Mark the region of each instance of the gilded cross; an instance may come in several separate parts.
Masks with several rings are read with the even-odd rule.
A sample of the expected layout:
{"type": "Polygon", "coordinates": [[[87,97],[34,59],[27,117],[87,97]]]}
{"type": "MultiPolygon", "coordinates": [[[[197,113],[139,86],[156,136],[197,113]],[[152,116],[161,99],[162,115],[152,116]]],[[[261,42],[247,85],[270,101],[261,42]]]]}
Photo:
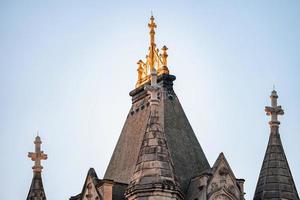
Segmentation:
{"type": "Polygon", "coordinates": [[[155,44],[155,37],[154,39],[155,32],[155,28],[157,27],[154,21],[154,19],[153,14],[150,19],[150,23],[148,23],[148,27],[150,28],[150,44],[153,45],[155,44]]]}
{"type": "Polygon", "coordinates": [[[278,115],[282,115],[284,114],[284,110],[280,107],[282,106],[278,106],[277,103],[278,96],[276,91],[274,90],[273,90],[270,97],[271,99],[271,106],[267,106],[265,107],[265,111],[268,116],[271,116],[271,121],[268,123],[272,126],[277,126],[281,123],[278,120],[278,115]]]}
{"type": "Polygon", "coordinates": [[[159,53],[159,49],[157,47],[156,49],[155,38],[155,30],[157,27],[156,22],[155,24],[154,19],[153,15],[152,15],[148,24],[148,26],[150,30],[149,35],[150,33],[150,44],[149,48],[148,53],[146,56],[146,62],[139,60],[138,65],[138,79],[136,84],[136,88],[144,84],[150,80],[151,72],[154,67],[157,71],[157,75],[165,74],[169,74],[169,70],[167,66],[167,60],[168,56],[167,51],[168,49],[165,45],[162,49],[162,54],[159,53]]]}
{"type": "Polygon", "coordinates": [[[42,151],[41,150],[41,144],[42,142],[39,136],[36,136],[34,143],[35,145],[35,152],[30,152],[28,153],[28,157],[32,159],[31,160],[35,162],[33,167],[32,168],[34,172],[41,172],[43,168],[41,165],[41,160],[46,160],[47,158],[47,154],[46,154],[42,151]]]}

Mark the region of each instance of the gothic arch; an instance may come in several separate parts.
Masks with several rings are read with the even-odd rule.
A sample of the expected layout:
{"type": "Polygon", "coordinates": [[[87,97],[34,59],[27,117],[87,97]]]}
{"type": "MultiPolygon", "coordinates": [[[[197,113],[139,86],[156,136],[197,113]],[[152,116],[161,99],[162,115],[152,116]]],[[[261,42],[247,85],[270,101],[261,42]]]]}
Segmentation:
{"type": "Polygon", "coordinates": [[[239,200],[234,196],[228,191],[224,188],[222,188],[222,189],[212,194],[208,199],[209,200],[239,200]]]}

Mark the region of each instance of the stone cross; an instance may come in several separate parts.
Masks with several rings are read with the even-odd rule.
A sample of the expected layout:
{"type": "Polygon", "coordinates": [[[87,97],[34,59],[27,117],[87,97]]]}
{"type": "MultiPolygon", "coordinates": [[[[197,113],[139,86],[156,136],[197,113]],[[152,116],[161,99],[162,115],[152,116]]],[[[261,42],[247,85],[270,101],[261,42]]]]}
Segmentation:
{"type": "Polygon", "coordinates": [[[160,88],[160,87],[157,83],[157,72],[155,68],[152,68],[151,73],[151,84],[150,86],[146,86],[145,89],[146,90],[147,90],[150,95],[150,101],[149,99],[150,105],[152,108],[156,108],[158,105],[159,101],[158,96],[158,92],[160,88]]]}
{"type": "Polygon", "coordinates": [[[270,126],[279,126],[280,122],[278,120],[278,115],[284,115],[284,110],[280,107],[282,106],[278,106],[277,103],[278,96],[276,91],[274,90],[273,90],[270,97],[271,99],[271,105],[270,107],[268,106],[265,107],[265,111],[268,116],[271,116],[271,121],[269,122],[270,126]]]}
{"type": "Polygon", "coordinates": [[[30,152],[28,153],[28,157],[32,159],[31,160],[35,162],[33,168],[32,166],[33,172],[41,172],[43,168],[41,165],[41,160],[46,160],[48,155],[43,153],[45,152],[41,151],[41,144],[42,142],[39,136],[36,136],[34,143],[35,145],[35,152],[30,152]]]}

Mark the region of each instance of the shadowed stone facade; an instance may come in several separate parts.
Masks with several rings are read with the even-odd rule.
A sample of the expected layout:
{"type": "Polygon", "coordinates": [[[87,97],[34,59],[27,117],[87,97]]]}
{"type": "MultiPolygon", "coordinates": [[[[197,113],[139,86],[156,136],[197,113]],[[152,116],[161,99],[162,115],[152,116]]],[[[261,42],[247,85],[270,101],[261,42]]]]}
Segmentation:
{"type": "Polygon", "coordinates": [[[231,199],[238,200],[244,200],[244,179],[236,179],[234,174],[231,169],[223,153],[221,153],[215,163],[211,169],[207,170],[200,175],[195,177],[191,180],[189,189],[186,199],[193,200],[197,199],[200,200],[231,199]]]}
{"type": "MultiPolygon", "coordinates": [[[[189,123],[177,97],[173,90],[173,81],[175,80],[175,76],[169,75],[163,75],[158,78],[158,82],[162,88],[159,93],[160,101],[158,107],[159,119],[162,130],[164,130],[165,139],[174,165],[174,169],[183,191],[187,190],[190,178],[199,174],[204,170],[210,168],[209,164],[199,143],[189,123]]],[[[118,182],[129,183],[131,177],[134,172],[140,149],[150,114],[149,97],[143,87],[136,89],[130,93],[132,95],[133,103],[121,134],[106,172],[104,178],[108,179],[117,180],[118,182]]]]}
{"type": "Polygon", "coordinates": [[[43,185],[41,173],[34,173],[32,181],[28,195],[26,199],[27,200],[46,200],[46,196],[43,185]]]}
{"type": "Polygon", "coordinates": [[[150,103],[150,115],[143,138],[138,158],[135,166],[135,170],[133,174],[129,185],[126,190],[125,195],[126,199],[131,200],[153,199],[178,200],[184,199],[181,190],[174,172],[174,168],[164,133],[159,120],[160,116],[158,110],[158,106],[160,101],[158,98],[158,93],[161,87],[157,83],[157,76],[156,71],[154,68],[151,73],[151,87],[146,87],[150,96],[149,105],[150,103]]]}

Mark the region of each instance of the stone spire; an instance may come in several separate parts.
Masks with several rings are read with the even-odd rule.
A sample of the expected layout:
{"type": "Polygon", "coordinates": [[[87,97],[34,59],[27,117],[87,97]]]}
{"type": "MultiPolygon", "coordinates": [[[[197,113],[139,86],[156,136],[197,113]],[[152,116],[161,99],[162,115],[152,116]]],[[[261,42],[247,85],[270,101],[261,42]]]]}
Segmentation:
{"type": "Polygon", "coordinates": [[[151,85],[145,88],[150,95],[150,115],[144,135],[135,169],[129,185],[125,193],[126,199],[130,200],[151,199],[158,199],[162,198],[166,200],[169,199],[183,199],[183,196],[174,173],[174,169],[172,161],[165,137],[165,135],[159,120],[158,104],[159,106],[158,92],[160,88],[157,83],[157,74],[154,67],[151,72],[151,85]]]}
{"type": "Polygon", "coordinates": [[[48,155],[43,153],[45,152],[41,151],[41,142],[42,144],[41,138],[37,135],[34,142],[35,146],[35,152],[30,152],[28,153],[28,157],[31,158],[32,161],[34,161],[34,166],[32,167],[33,171],[33,177],[29,192],[27,198],[27,200],[46,200],[46,197],[42,181],[42,178],[41,173],[43,168],[41,165],[41,160],[46,160],[48,155]]]}
{"type": "Polygon", "coordinates": [[[283,115],[284,113],[283,109],[277,105],[277,101],[278,97],[277,92],[273,90],[270,97],[271,99],[271,106],[266,106],[265,109],[266,114],[272,118],[269,123],[270,127],[270,134],[269,141],[260,173],[254,196],[254,200],[283,199],[295,200],[299,200],[299,197],[296,188],[288,163],[286,156],[284,152],[283,146],[280,138],[279,129],[280,122],[278,120],[278,115],[283,115]]]}

